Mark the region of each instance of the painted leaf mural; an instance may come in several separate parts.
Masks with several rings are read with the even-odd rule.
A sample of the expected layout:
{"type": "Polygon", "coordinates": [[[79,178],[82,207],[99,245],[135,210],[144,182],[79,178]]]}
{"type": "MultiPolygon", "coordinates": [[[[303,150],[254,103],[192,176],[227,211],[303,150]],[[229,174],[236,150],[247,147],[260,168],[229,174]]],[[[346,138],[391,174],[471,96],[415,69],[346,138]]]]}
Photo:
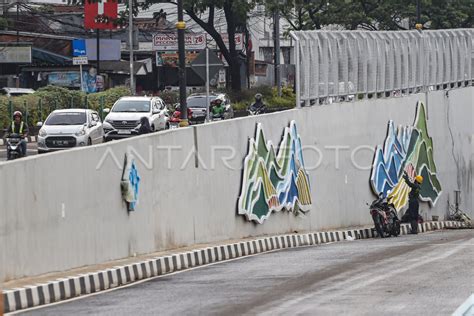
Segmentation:
{"type": "Polygon", "coordinates": [[[238,203],[238,213],[246,216],[249,221],[255,221],[261,223],[270,216],[271,212],[285,209],[296,214],[309,212],[312,204],[309,177],[305,168],[300,138],[297,132],[296,122],[292,121],[289,127],[285,128],[284,135],[277,153],[271,142],[265,139],[262,124],[257,124],[256,137],[249,140],[249,151],[244,162],[242,189],[238,203]]]}
{"type": "Polygon", "coordinates": [[[408,204],[408,196],[410,189],[403,179],[403,173],[406,171],[412,180],[417,175],[421,175],[425,178],[421,188],[420,196],[421,200],[435,204],[442,191],[441,186],[436,173],[436,167],[433,156],[433,142],[428,133],[425,105],[420,101],[417,105],[417,111],[415,121],[413,126],[400,126],[396,130],[393,121],[389,121],[387,137],[383,146],[378,146],[376,150],[371,176],[371,185],[373,190],[376,194],[383,193],[384,196],[389,196],[398,211],[408,204]]]}

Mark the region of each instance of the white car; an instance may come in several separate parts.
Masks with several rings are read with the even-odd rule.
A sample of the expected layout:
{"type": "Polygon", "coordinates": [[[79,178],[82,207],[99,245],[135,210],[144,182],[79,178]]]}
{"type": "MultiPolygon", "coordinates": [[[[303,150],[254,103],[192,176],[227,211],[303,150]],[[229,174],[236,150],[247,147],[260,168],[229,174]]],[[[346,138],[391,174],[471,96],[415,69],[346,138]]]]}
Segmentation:
{"type": "Polygon", "coordinates": [[[35,90],[26,88],[12,88],[6,87],[1,89],[0,90],[0,95],[4,95],[8,97],[10,97],[21,96],[35,93],[35,90]]]}
{"type": "Polygon", "coordinates": [[[38,154],[59,150],[80,146],[87,146],[103,142],[104,138],[104,132],[101,120],[97,112],[89,109],[65,109],[63,110],[55,110],[49,115],[44,123],[40,122],[38,124],[40,128],[38,136],[38,154]]]}
{"type": "Polygon", "coordinates": [[[168,108],[162,99],[158,97],[121,97],[114,105],[111,110],[107,109],[103,110],[108,114],[104,121],[105,140],[119,139],[129,137],[136,133],[140,127],[140,119],[146,117],[149,121],[152,131],[157,131],[169,128],[169,112],[168,108]]]}

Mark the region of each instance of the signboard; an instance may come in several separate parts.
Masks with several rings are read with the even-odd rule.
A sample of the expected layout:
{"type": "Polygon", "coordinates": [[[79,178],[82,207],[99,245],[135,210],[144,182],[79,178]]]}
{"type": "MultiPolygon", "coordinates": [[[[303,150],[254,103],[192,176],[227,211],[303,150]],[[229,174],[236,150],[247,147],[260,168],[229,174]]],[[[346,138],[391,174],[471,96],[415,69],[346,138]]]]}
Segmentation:
{"type": "Polygon", "coordinates": [[[0,63],[32,63],[32,57],[31,46],[0,46],[0,63]]]}
{"type": "MultiPolygon", "coordinates": [[[[202,51],[199,55],[191,64],[191,67],[195,73],[205,81],[206,79],[206,51],[202,51]]],[[[210,51],[209,54],[209,78],[214,78],[218,74],[220,69],[222,69],[224,65],[223,63],[214,52],[210,51]]]]}
{"type": "MultiPolygon", "coordinates": [[[[235,36],[236,50],[243,50],[244,48],[244,34],[240,33],[236,33],[235,36]]],[[[222,33],[221,36],[227,48],[229,48],[229,38],[227,33],[222,33]]]]}
{"type": "MultiPolygon", "coordinates": [[[[117,61],[121,60],[121,40],[117,39],[100,39],[99,47],[100,49],[100,61],[117,61]]],[[[97,60],[97,39],[85,39],[86,46],[86,50],[87,54],[86,54],[89,60],[97,60]]]]}
{"type": "Polygon", "coordinates": [[[118,13],[118,1],[114,0],[84,0],[84,25],[86,29],[114,29],[118,26],[113,22],[117,19],[118,13]]]}
{"type": "MultiPolygon", "coordinates": [[[[178,51],[178,43],[177,34],[173,33],[162,33],[158,34],[153,34],[152,45],[153,50],[158,51],[178,51]]],[[[185,42],[186,50],[201,50],[205,49],[206,45],[206,34],[185,34],[185,42]]]]}
{"type": "Polygon", "coordinates": [[[88,60],[87,56],[79,56],[77,57],[73,57],[73,65],[86,65],[88,64],[88,60]]]}
{"type": "MultiPolygon", "coordinates": [[[[174,67],[178,67],[179,63],[179,54],[176,52],[156,52],[156,65],[159,66],[174,67]]],[[[186,64],[188,65],[192,63],[196,58],[199,55],[196,53],[187,52],[186,55],[186,64]]]]}
{"type": "Polygon", "coordinates": [[[86,44],[84,39],[76,39],[72,41],[73,51],[73,56],[85,56],[86,54],[86,44]]]}
{"type": "Polygon", "coordinates": [[[80,73],[77,71],[72,71],[68,72],[53,72],[48,74],[48,84],[54,85],[57,86],[75,88],[80,88],[80,73]]]}
{"type": "MultiPolygon", "coordinates": [[[[81,79],[79,71],[68,71],[66,72],[52,72],[48,74],[48,84],[56,86],[81,89],[81,79]]],[[[99,91],[104,85],[104,81],[101,76],[97,76],[94,68],[91,68],[88,73],[87,71],[82,72],[83,86],[82,91],[89,93],[93,93],[99,91]]]]}

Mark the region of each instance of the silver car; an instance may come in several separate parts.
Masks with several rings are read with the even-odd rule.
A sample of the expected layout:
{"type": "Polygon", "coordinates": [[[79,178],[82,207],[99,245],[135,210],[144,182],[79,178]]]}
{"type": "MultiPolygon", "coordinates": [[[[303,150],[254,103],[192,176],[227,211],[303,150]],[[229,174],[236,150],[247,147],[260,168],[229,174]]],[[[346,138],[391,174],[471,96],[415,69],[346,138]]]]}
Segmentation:
{"type": "Polygon", "coordinates": [[[97,112],[89,109],[66,109],[53,111],[48,117],[44,123],[40,122],[38,124],[40,128],[38,136],[38,154],[80,146],[88,146],[94,144],[102,143],[104,139],[104,133],[101,120],[97,112]]]}

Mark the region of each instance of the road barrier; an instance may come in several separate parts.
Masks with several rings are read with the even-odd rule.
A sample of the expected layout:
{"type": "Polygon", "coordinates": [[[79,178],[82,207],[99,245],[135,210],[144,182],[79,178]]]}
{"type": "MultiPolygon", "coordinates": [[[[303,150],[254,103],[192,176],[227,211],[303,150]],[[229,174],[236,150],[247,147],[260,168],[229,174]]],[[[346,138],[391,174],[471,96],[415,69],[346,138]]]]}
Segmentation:
{"type": "Polygon", "coordinates": [[[454,30],[394,31],[304,31],[292,32],[292,36],[296,41],[296,68],[298,105],[302,102],[306,105],[318,104],[336,98],[340,100],[351,100],[355,98],[363,98],[369,95],[391,96],[395,94],[419,92],[470,85],[474,77],[473,49],[474,37],[474,29],[452,29],[454,30]]]}
{"type": "MultiPolygon", "coordinates": [[[[459,189],[462,193],[460,208],[472,214],[473,188],[472,162],[473,108],[473,87],[436,91],[402,97],[337,103],[330,106],[302,108],[258,116],[242,118],[141,136],[131,139],[0,163],[0,281],[6,281],[84,266],[202,243],[295,232],[305,232],[371,224],[371,218],[366,204],[375,198],[369,182],[376,146],[385,142],[389,120],[412,128],[419,100],[426,104],[426,122],[429,135],[423,135],[423,139],[436,164],[436,174],[443,189],[435,205],[421,202],[421,213],[425,219],[433,215],[446,218],[447,205],[454,202],[453,192],[459,189]],[[311,205],[309,212],[301,213],[296,206],[291,213],[285,210],[272,212],[262,225],[247,221],[247,217],[237,214],[244,176],[253,179],[243,174],[244,161],[250,152],[259,122],[268,148],[278,152],[271,144],[281,144],[283,134],[296,144],[300,140],[309,181],[311,205]],[[129,213],[122,197],[121,184],[125,154],[134,158],[140,181],[136,211],[129,213]],[[293,120],[298,136],[287,130],[293,120]]],[[[298,177],[295,184],[305,187],[304,178],[298,177]]],[[[277,190],[288,194],[294,190],[277,190]]],[[[272,188],[267,180],[266,189],[272,188]]],[[[258,211],[258,204],[251,211],[258,211]]]]}

